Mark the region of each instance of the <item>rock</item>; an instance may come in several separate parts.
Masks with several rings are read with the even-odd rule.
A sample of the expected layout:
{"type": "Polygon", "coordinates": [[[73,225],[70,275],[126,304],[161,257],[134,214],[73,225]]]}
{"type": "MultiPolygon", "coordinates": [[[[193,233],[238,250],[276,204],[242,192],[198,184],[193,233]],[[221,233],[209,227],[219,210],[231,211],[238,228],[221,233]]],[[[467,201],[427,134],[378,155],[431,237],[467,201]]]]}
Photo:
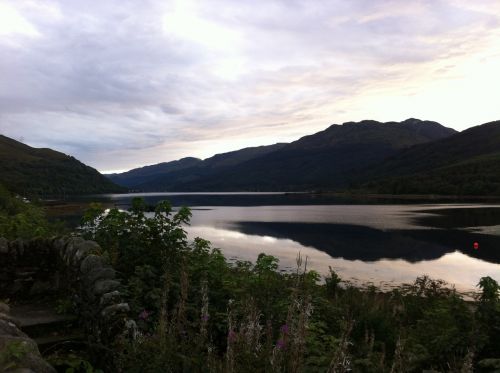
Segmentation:
{"type": "Polygon", "coordinates": [[[80,272],[85,275],[95,268],[102,268],[104,265],[104,260],[102,257],[95,255],[91,254],[84,258],[80,265],[80,272]]]}
{"type": "Polygon", "coordinates": [[[17,325],[17,321],[10,315],[5,313],[0,313],[0,320],[6,321],[13,324],[17,325]]]}
{"type": "Polygon", "coordinates": [[[19,322],[13,317],[10,315],[4,313],[0,313],[0,320],[6,321],[17,326],[19,326],[19,322]]]}
{"type": "Polygon", "coordinates": [[[68,242],[68,238],[66,237],[62,237],[60,238],[56,238],[53,242],[54,247],[57,251],[62,258],[65,248],[68,242]]]}
{"type": "Polygon", "coordinates": [[[95,268],[93,269],[88,273],[86,275],[83,279],[87,286],[91,286],[98,280],[104,280],[106,279],[111,280],[115,278],[116,273],[114,269],[110,267],[103,267],[99,268],[95,268]]]}
{"type": "Polygon", "coordinates": [[[27,337],[24,333],[20,331],[16,325],[13,322],[0,318],[0,336],[5,335],[9,335],[19,337],[27,337]]]}
{"type": "Polygon", "coordinates": [[[99,253],[101,252],[101,248],[100,247],[96,242],[92,241],[84,241],[80,243],[79,243],[76,250],[73,255],[72,262],[71,260],[71,265],[76,266],[78,265],[80,261],[84,259],[87,255],[95,253],[99,253]]]}
{"type": "Polygon", "coordinates": [[[120,304],[115,304],[107,307],[105,308],[101,311],[101,315],[104,317],[109,317],[114,315],[118,313],[125,313],[129,312],[130,309],[128,304],[126,303],[118,303],[120,304]]]}
{"type": "Polygon", "coordinates": [[[116,290],[120,286],[120,282],[116,280],[99,280],[94,284],[93,291],[94,294],[99,296],[106,293],[116,290]]]}
{"type": "Polygon", "coordinates": [[[66,264],[70,265],[72,261],[74,255],[80,246],[85,241],[83,238],[79,237],[72,237],[68,242],[62,256],[63,259],[66,264]]]}
{"type": "Polygon", "coordinates": [[[0,313],[8,314],[10,312],[10,308],[6,303],[0,302],[0,313]]]}
{"type": "Polygon", "coordinates": [[[0,337],[0,350],[3,356],[0,367],[0,371],[17,372],[56,373],[55,369],[42,359],[38,350],[36,343],[31,339],[24,337],[10,336],[4,335],[0,337]],[[14,367],[8,367],[13,363],[14,367]]]}
{"type": "Polygon", "coordinates": [[[102,307],[110,305],[117,302],[121,300],[121,293],[116,290],[111,292],[103,294],[100,299],[100,306],[102,307]]]}
{"type": "Polygon", "coordinates": [[[0,351],[4,351],[7,347],[11,347],[15,345],[19,345],[19,349],[22,349],[27,352],[37,351],[37,346],[35,342],[25,336],[20,336],[2,335],[0,339],[0,351]]]}

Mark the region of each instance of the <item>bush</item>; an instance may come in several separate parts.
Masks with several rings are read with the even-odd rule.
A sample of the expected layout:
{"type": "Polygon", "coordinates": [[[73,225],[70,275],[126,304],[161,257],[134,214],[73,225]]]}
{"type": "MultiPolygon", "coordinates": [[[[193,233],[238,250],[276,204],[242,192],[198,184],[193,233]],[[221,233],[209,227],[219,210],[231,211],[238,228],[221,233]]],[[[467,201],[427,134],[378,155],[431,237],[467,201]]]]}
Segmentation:
{"type": "Polygon", "coordinates": [[[479,359],[498,358],[498,284],[490,278],[482,279],[480,285],[483,291],[477,310],[461,298],[443,282],[423,276],[410,285],[385,293],[374,287],[364,290],[346,285],[333,270],[323,284],[317,273],[305,270],[308,261],[298,257],[296,273],[280,273],[278,258],[261,254],[255,264],[248,262],[228,263],[219,249],[212,248],[209,242],[199,238],[189,243],[184,228],[189,223],[190,211],[184,207],[175,212],[167,202],[160,203],[153,214],[148,214],[143,201],[135,199],[129,212],[114,209],[106,211],[96,204],[85,215],[82,233],[86,238],[97,240],[123,277],[132,309],[131,317],[137,322],[137,330],[118,339],[114,348],[117,371],[138,372],[179,371],[242,372],[269,371],[284,372],[319,371],[391,372],[398,371],[419,372],[423,370],[459,371],[471,365],[477,366],[479,359]]]}
{"type": "Polygon", "coordinates": [[[42,207],[19,196],[15,196],[0,185],[0,237],[4,237],[10,239],[22,238],[27,239],[37,237],[45,237],[57,234],[64,231],[64,227],[59,223],[50,223],[47,219],[44,211],[42,207]]]}

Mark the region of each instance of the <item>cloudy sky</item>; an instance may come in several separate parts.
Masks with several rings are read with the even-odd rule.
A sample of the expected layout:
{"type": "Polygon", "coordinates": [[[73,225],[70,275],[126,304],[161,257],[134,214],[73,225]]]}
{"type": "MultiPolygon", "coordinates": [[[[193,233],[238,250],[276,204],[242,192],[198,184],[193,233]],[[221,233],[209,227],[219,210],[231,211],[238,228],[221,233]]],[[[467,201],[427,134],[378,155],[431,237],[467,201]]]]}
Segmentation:
{"type": "Polygon", "coordinates": [[[37,147],[50,147],[72,155],[101,171],[122,170],[187,156],[207,157],[217,153],[246,147],[293,140],[325,128],[330,124],[362,119],[401,120],[411,117],[434,120],[458,130],[500,118],[500,0],[428,0],[424,1],[390,0],[330,0],[326,1],[266,0],[237,1],[229,0],[172,1],[166,0],[59,0],[0,0],[0,133],[37,147]]]}

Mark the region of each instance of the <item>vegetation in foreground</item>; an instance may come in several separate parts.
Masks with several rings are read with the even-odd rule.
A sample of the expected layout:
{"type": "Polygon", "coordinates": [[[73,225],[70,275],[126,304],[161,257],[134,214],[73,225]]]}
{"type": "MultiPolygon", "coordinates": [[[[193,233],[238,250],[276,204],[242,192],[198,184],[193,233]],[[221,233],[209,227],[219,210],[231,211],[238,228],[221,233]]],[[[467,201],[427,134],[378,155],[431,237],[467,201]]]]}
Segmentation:
{"type": "Polygon", "coordinates": [[[34,202],[31,202],[21,197],[12,194],[4,187],[0,183],[0,236],[10,240],[21,238],[46,237],[64,233],[65,231],[63,224],[59,222],[49,222],[46,217],[44,210],[34,202]]]}
{"type": "Polygon", "coordinates": [[[376,287],[366,290],[342,285],[341,279],[332,271],[323,284],[316,272],[307,270],[307,260],[298,257],[296,273],[280,273],[276,258],[261,253],[255,264],[248,262],[228,263],[221,252],[202,239],[189,243],[182,225],[189,223],[190,212],[185,207],[174,213],[168,202],[159,203],[152,217],[147,216],[144,201],[136,199],[129,213],[114,210],[104,213],[96,204],[85,216],[82,234],[87,238],[96,240],[106,249],[104,253],[124,277],[129,293],[129,301],[139,329],[116,342],[112,354],[115,370],[131,372],[188,371],[238,372],[255,371],[284,372],[419,372],[425,369],[447,372],[492,371],[500,362],[500,310],[499,285],[487,276],[480,281],[481,293],[476,302],[467,302],[441,281],[420,277],[411,285],[401,287],[389,293],[382,293],[376,287]]]}
{"type": "Polygon", "coordinates": [[[183,227],[189,223],[190,211],[184,207],[175,213],[167,202],[159,203],[152,217],[142,200],[137,199],[128,213],[114,209],[105,212],[99,205],[94,205],[85,215],[80,235],[99,242],[104,251],[100,253],[113,264],[124,280],[131,308],[129,329],[115,341],[114,345],[77,351],[58,350],[47,358],[62,371],[67,367],[73,372],[91,372],[95,369],[112,372],[176,372],[180,371],[225,372],[419,372],[426,370],[445,372],[492,372],[500,369],[500,309],[499,286],[492,278],[484,277],[478,284],[481,290],[476,302],[467,302],[441,281],[420,277],[413,283],[384,294],[374,287],[364,291],[346,284],[333,272],[322,282],[318,274],[307,269],[307,259],[298,257],[296,273],[284,273],[278,270],[278,259],[261,253],[255,264],[248,262],[228,263],[221,252],[202,239],[189,242],[183,227]]]}

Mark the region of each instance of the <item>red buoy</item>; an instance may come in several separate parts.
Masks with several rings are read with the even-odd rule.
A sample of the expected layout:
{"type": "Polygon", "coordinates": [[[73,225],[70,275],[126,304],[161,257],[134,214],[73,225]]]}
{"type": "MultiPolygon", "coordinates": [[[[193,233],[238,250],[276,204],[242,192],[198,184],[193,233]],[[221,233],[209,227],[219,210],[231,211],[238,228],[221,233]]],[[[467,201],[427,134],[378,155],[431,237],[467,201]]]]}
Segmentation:
{"type": "Polygon", "coordinates": [[[476,250],[479,249],[479,243],[478,242],[474,242],[473,244],[473,248],[476,250]]]}

